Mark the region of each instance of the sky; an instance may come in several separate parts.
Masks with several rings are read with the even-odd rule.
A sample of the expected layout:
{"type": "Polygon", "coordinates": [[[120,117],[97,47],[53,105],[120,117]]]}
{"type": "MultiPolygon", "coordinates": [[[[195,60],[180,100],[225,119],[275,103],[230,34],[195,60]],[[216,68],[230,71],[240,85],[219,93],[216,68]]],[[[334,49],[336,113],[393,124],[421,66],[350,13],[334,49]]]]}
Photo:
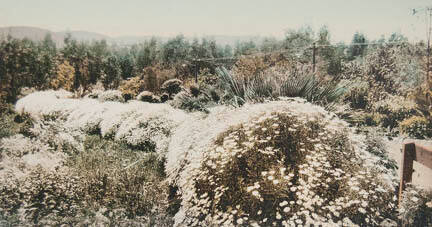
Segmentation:
{"type": "Polygon", "coordinates": [[[142,36],[146,35],[165,36],[173,36],[181,33],[187,36],[218,35],[246,35],[273,36],[281,39],[288,29],[297,29],[303,26],[309,26],[316,30],[325,25],[330,29],[332,42],[350,42],[355,32],[363,32],[370,40],[378,39],[383,35],[387,37],[394,32],[402,33],[412,41],[424,40],[426,35],[425,12],[412,16],[412,9],[428,6],[432,6],[432,0],[153,0],[5,0],[0,0],[0,27],[9,26],[31,26],[43,28],[53,31],[80,30],[96,32],[114,37],[121,36],[142,36]]]}

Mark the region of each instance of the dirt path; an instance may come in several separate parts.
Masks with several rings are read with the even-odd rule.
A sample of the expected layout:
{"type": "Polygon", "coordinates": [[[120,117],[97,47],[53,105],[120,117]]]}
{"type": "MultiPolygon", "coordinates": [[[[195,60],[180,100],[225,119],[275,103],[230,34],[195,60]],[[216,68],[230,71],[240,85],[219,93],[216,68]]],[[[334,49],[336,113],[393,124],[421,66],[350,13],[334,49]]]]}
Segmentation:
{"type": "MultiPolygon", "coordinates": [[[[413,184],[423,187],[427,188],[432,189],[432,170],[416,162],[414,162],[413,184]]],[[[386,141],[389,152],[391,157],[397,161],[399,169],[398,171],[398,175],[400,178],[401,170],[401,163],[402,155],[401,151],[403,142],[413,141],[405,139],[398,137],[390,141],[386,141]]],[[[420,143],[426,147],[432,148],[432,141],[426,141],[414,140],[419,143],[420,143]]]]}

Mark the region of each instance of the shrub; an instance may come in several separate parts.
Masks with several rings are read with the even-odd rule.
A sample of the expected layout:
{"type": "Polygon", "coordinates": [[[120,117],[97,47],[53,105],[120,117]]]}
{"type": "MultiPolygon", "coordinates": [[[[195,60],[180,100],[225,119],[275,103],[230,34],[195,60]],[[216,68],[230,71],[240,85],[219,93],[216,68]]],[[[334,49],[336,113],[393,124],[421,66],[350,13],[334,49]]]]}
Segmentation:
{"type": "Polygon", "coordinates": [[[374,155],[364,150],[361,138],[357,138],[346,128],[345,124],[321,108],[305,103],[301,100],[295,99],[291,102],[275,102],[250,106],[246,105],[240,109],[231,110],[215,109],[204,119],[182,125],[173,137],[168,154],[167,171],[170,182],[178,188],[180,208],[175,217],[176,225],[206,226],[211,225],[310,225],[343,225],[378,226],[386,219],[396,220],[396,200],[394,186],[390,179],[395,177],[379,165],[374,155]]]}
{"type": "Polygon", "coordinates": [[[404,190],[403,197],[401,203],[400,213],[403,223],[409,226],[432,226],[432,191],[418,188],[412,185],[404,190]]]}
{"type": "Polygon", "coordinates": [[[133,77],[127,80],[122,82],[119,88],[119,89],[123,94],[127,94],[131,96],[131,98],[135,98],[140,92],[144,91],[146,87],[145,83],[141,78],[137,76],[138,77],[133,77]]]}
{"type": "Polygon", "coordinates": [[[356,109],[365,109],[370,106],[368,105],[370,104],[368,99],[369,89],[368,85],[364,83],[358,82],[360,83],[357,83],[349,89],[349,91],[345,94],[344,99],[345,102],[349,103],[350,107],[356,109]]]}
{"type": "Polygon", "coordinates": [[[169,100],[169,95],[167,93],[163,93],[161,96],[161,102],[164,103],[169,100]]]}
{"type": "Polygon", "coordinates": [[[201,92],[199,87],[195,85],[191,85],[189,88],[190,93],[195,97],[197,97],[200,93],[201,92]]]}
{"type": "Polygon", "coordinates": [[[155,150],[159,153],[164,153],[167,148],[171,132],[178,124],[187,119],[187,115],[182,111],[174,109],[167,104],[153,104],[136,101],[131,101],[127,103],[111,102],[107,102],[101,103],[91,99],[66,99],[56,98],[54,92],[37,92],[19,100],[16,106],[17,110],[22,113],[28,113],[34,118],[42,120],[43,123],[51,122],[51,120],[55,120],[58,127],[58,132],[65,132],[64,136],[69,135],[73,135],[71,139],[77,138],[77,141],[82,141],[82,135],[96,133],[106,138],[111,138],[117,141],[125,143],[133,147],[145,150],[155,150]],[[42,101],[39,97],[43,97],[42,101]]]}
{"type": "Polygon", "coordinates": [[[389,96],[389,97],[373,104],[372,110],[373,112],[381,114],[382,118],[380,120],[380,125],[385,128],[387,128],[391,130],[396,128],[397,129],[399,125],[403,120],[408,118],[417,114],[417,108],[416,110],[417,105],[413,102],[402,97],[398,96],[389,96]]]}
{"type": "Polygon", "coordinates": [[[188,111],[201,111],[207,113],[209,112],[207,108],[206,109],[206,104],[210,101],[203,96],[198,97],[194,97],[190,94],[184,91],[183,91],[174,96],[174,98],[171,103],[171,105],[175,108],[176,108],[188,111]]]}
{"type": "Polygon", "coordinates": [[[64,62],[57,66],[56,75],[56,77],[52,79],[50,83],[53,88],[56,89],[64,89],[70,91],[72,91],[74,87],[75,74],[75,70],[73,66],[70,65],[68,61],[64,61],[64,62]]]}
{"type": "MultiPolygon", "coordinates": [[[[167,207],[167,187],[163,180],[165,176],[163,162],[157,155],[131,150],[127,146],[107,140],[102,139],[98,136],[90,136],[85,138],[83,151],[70,155],[67,160],[62,160],[62,165],[49,169],[40,166],[27,168],[25,173],[0,176],[0,216],[17,216],[17,225],[59,225],[66,224],[75,226],[94,225],[138,226],[143,225],[169,225],[172,219],[165,211],[167,207]]],[[[15,220],[6,220],[10,222],[15,220]]]]}
{"type": "Polygon", "coordinates": [[[105,90],[107,91],[103,91],[98,94],[98,100],[102,102],[110,101],[119,102],[125,102],[125,100],[122,94],[122,92],[115,90],[105,90]]]}
{"type": "Polygon", "coordinates": [[[174,95],[178,93],[182,90],[182,81],[178,79],[171,79],[166,81],[162,84],[161,89],[162,91],[167,92],[170,96],[174,95]]]}
{"type": "Polygon", "coordinates": [[[412,137],[419,139],[431,138],[432,136],[432,122],[424,117],[417,116],[413,116],[411,117],[406,119],[401,122],[399,126],[401,132],[406,134],[412,137]]]}
{"type": "Polygon", "coordinates": [[[163,162],[154,154],[136,151],[132,150],[125,146],[114,142],[102,139],[97,136],[90,136],[85,139],[84,144],[85,150],[81,152],[70,159],[65,165],[71,168],[75,173],[80,175],[80,184],[87,203],[95,206],[108,208],[106,214],[123,208],[126,218],[133,218],[145,215],[148,219],[152,214],[158,217],[163,217],[164,213],[162,208],[166,206],[167,192],[166,184],[163,182],[164,176],[163,162]]]}
{"type": "Polygon", "coordinates": [[[161,65],[154,65],[156,66],[151,66],[147,67],[144,69],[141,77],[143,78],[145,85],[145,90],[153,92],[158,93],[164,82],[173,79],[174,77],[177,73],[175,68],[171,67],[168,68],[161,65]]]}
{"type": "Polygon", "coordinates": [[[160,97],[155,95],[151,92],[147,91],[143,91],[137,96],[137,100],[145,102],[156,103],[157,103],[161,102],[160,97]]]}
{"type": "Polygon", "coordinates": [[[336,79],[328,82],[321,81],[311,74],[310,75],[298,74],[295,70],[294,72],[286,71],[281,73],[274,70],[270,70],[253,78],[247,78],[239,77],[235,74],[230,74],[225,68],[219,68],[217,72],[221,79],[221,87],[225,92],[225,102],[226,102],[235,106],[240,106],[247,102],[262,102],[269,99],[271,100],[281,96],[290,97],[301,97],[306,99],[311,102],[318,103],[322,105],[330,107],[332,103],[336,102],[345,92],[345,88],[339,85],[338,81],[336,79]]]}
{"type": "Polygon", "coordinates": [[[3,178],[0,187],[0,205],[1,209],[0,213],[4,215],[9,215],[18,214],[22,216],[21,221],[27,222],[33,225],[46,225],[51,223],[48,221],[50,216],[54,215],[74,217],[78,214],[80,208],[84,203],[84,197],[79,183],[80,179],[79,176],[64,170],[52,172],[47,171],[41,167],[36,167],[27,175],[23,178],[19,179],[11,178],[3,178]]]}
{"type": "Polygon", "coordinates": [[[389,156],[388,150],[384,141],[383,140],[382,136],[375,131],[373,130],[369,130],[364,141],[366,145],[366,150],[368,151],[378,158],[378,160],[377,164],[381,166],[383,166],[388,169],[389,172],[394,172],[398,169],[396,161],[390,157],[389,156]]]}
{"type": "Polygon", "coordinates": [[[29,130],[33,125],[33,123],[30,117],[26,114],[20,115],[14,112],[13,110],[13,106],[9,104],[5,104],[4,108],[0,113],[0,139],[19,134],[29,135],[29,130]]]}

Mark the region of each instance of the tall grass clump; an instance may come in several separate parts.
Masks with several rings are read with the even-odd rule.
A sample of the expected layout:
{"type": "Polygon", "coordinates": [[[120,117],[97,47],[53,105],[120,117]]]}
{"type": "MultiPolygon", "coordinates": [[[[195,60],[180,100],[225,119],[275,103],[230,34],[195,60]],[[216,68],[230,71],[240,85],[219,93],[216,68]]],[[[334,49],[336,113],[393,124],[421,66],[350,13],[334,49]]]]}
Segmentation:
{"type": "Polygon", "coordinates": [[[346,89],[339,82],[338,77],[328,81],[321,80],[311,73],[286,70],[282,73],[274,69],[269,69],[259,74],[250,77],[238,76],[234,73],[228,72],[225,68],[221,67],[216,70],[220,78],[220,86],[225,92],[225,101],[230,104],[236,106],[240,106],[247,102],[262,102],[266,100],[274,100],[278,97],[282,96],[287,97],[300,97],[317,104],[330,107],[335,102],[343,95],[346,89]]]}
{"type": "Polygon", "coordinates": [[[177,189],[177,204],[171,205],[180,207],[175,217],[176,225],[207,226],[215,225],[276,226],[314,225],[331,226],[380,226],[383,221],[397,220],[394,176],[394,172],[379,165],[380,158],[369,152],[361,137],[356,136],[347,128],[345,123],[337,119],[322,108],[295,99],[290,101],[250,105],[246,105],[239,109],[214,109],[207,118],[188,125],[182,125],[175,133],[169,150],[167,167],[168,177],[173,187],[177,189]]]}

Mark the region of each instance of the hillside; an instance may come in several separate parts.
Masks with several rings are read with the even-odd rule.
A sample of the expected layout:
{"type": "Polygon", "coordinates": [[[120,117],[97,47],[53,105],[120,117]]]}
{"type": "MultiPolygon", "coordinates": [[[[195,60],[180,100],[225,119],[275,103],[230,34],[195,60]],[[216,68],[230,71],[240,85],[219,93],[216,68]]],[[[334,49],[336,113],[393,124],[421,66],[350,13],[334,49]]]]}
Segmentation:
{"type": "MultiPolygon", "coordinates": [[[[20,39],[27,38],[34,41],[42,41],[46,34],[50,34],[52,38],[56,43],[57,45],[62,46],[63,44],[63,40],[69,32],[72,36],[72,37],[79,41],[105,40],[109,43],[116,43],[122,45],[131,45],[136,43],[140,43],[150,39],[155,36],[138,36],[130,35],[124,36],[112,37],[102,34],[94,32],[84,31],[65,31],[55,32],[45,29],[36,27],[22,26],[13,26],[9,27],[0,27],[0,39],[6,38],[9,34],[10,35],[15,38],[20,39]]],[[[238,36],[216,35],[203,35],[205,36],[187,37],[185,38],[191,42],[195,38],[201,38],[213,39],[219,44],[223,46],[228,45],[233,45],[240,41],[248,41],[252,40],[258,43],[262,41],[263,37],[257,36],[238,36]]],[[[168,40],[171,37],[155,37],[164,42],[168,40]]]]}

